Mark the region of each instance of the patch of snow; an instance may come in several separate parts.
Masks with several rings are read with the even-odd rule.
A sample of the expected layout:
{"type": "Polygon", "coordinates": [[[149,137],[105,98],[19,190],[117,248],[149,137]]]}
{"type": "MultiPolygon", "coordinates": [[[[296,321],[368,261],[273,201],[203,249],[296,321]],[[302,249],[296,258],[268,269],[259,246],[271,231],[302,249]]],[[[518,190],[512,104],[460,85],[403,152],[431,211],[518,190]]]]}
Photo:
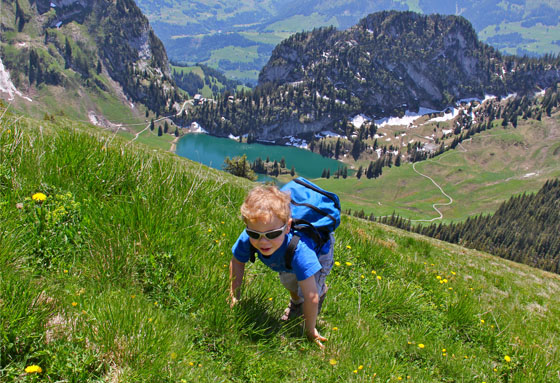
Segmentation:
{"type": "Polygon", "coordinates": [[[533,173],[528,173],[523,176],[525,178],[526,178],[538,175],[538,173],[537,173],[531,172],[533,173]]]}
{"type": "Polygon", "coordinates": [[[99,126],[99,121],[97,117],[93,112],[89,112],[88,114],[88,118],[90,122],[94,125],[99,126]]]}
{"type": "Polygon", "coordinates": [[[5,68],[0,56],[0,93],[8,93],[8,101],[12,101],[16,95],[25,99],[28,101],[33,102],[30,98],[25,96],[19,91],[17,89],[10,79],[10,74],[5,68]]]}
{"type": "Polygon", "coordinates": [[[359,128],[367,121],[371,121],[371,118],[370,118],[363,114],[361,114],[354,116],[351,120],[351,122],[355,128],[359,128]]]}
{"type": "Polygon", "coordinates": [[[300,148],[307,149],[308,147],[306,140],[302,139],[299,139],[292,136],[288,136],[290,137],[283,137],[285,138],[289,138],[289,141],[285,144],[288,146],[292,146],[300,148]]]}
{"type": "Polygon", "coordinates": [[[200,126],[201,125],[196,122],[192,122],[190,126],[190,131],[194,133],[202,133],[207,134],[208,132],[200,126]]]}
{"type": "Polygon", "coordinates": [[[429,120],[428,122],[442,122],[450,120],[454,118],[458,115],[459,109],[457,108],[451,108],[451,112],[449,113],[444,113],[444,116],[440,117],[436,117],[429,120]]]}
{"type": "Polygon", "coordinates": [[[451,133],[454,131],[451,129],[443,129],[442,132],[445,136],[446,135],[451,133]]]}
{"type": "Polygon", "coordinates": [[[338,134],[331,131],[322,131],[317,134],[315,134],[316,139],[317,138],[328,137],[340,137],[342,136],[338,134]]]}
{"type": "Polygon", "coordinates": [[[239,136],[234,136],[234,135],[230,133],[228,137],[230,139],[238,141],[239,140],[239,136]]]}

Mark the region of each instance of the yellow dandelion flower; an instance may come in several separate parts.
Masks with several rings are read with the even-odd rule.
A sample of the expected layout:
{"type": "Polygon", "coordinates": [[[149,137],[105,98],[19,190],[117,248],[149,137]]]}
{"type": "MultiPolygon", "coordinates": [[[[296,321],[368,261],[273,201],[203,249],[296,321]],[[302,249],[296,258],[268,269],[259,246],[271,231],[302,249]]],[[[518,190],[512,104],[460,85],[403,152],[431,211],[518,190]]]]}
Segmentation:
{"type": "Polygon", "coordinates": [[[338,331],[338,327],[333,327],[332,330],[334,331],[338,331]]]}
{"type": "Polygon", "coordinates": [[[347,262],[344,263],[348,266],[352,266],[352,263],[347,261],[347,262]]]}
{"type": "Polygon", "coordinates": [[[363,279],[366,277],[362,274],[361,277],[363,279]]]}
{"type": "Polygon", "coordinates": [[[44,193],[38,192],[40,193],[34,193],[32,197],[33,201],[41,203],[45,201],[47,197],[44,193]]]}
{"type": "Polygon", "coordinates": [[[351,249],[352,247],[349,245],[346,246],[347,249],[351,249]]]}
{"type": "Polygon", "coordinates": [[[269,297],[268,300],[271,301],[274,299],[271,297],[269,297]]]}
{"type": "Polygon", "coordinates": [[[202,363],[201,365],[199,362],[198,367],[202,367],[202,363]]]}
{"type": "Polygon", "coordinates": [[[498,372],[498,371],[495,367],[493,370],[494,372],[498,372]]]}
{"type": "Polygon", "coordinates": [[[442,280],[439,281],[441,285],[442,284],[445,282],[442,280]]]}
{"type": "Polygon", "coordinates": [[[425,347],[425,345],[421,343],[419,345],[418,343],[418,347],[421,349],[424,349],[425,347]]]}
{"type": "Polygon", "coordinates": [[[456,272],[452,271],[451,272],[452,275],[456,275],[456,272]]]}
{"type": "Polygon", "coordinates": [[[467,359],[468,359],[468,356],[465,355],[464,358],[467,359]]]}
{"type": "Polygon", "coordinates": [[[443,279],[442,278],[442,277],[438,275],[436,278],[439,280],[443,279]]]}
{"type": "Polygon", "coordinates": [[[70,303],[73,305],[71,306],[75,306],[74,307],[78,305],[78,304],[79,303],[75,302],[70,303]]]}
{"type": "Polygon", "coordinates": [[[447,288],[450,290],[453,290],[453,288],[451,287],[447,288]]]}
{"type": "Polygon", "coordinates": [[[216,239],[215,241],[214,239],[215,243],[219,243],[219,240],[216,239]]]}
{"type": "Polygon", "coordinates": [[[135,299],[136,295],[132,294],[131,297],[133,299],[135,299]]]}
{"type": "Polygon", "coordinates": [[[335,261],[334,264],[336,266],[341,266],[341,263],[337,261],[335,261]]]}
{"type": "Polygon", "coordinates": [[[447,356],[447,353],[442,353],[442,356],[447,356]]]}
{"type": "Polygon", "coordinates": [[[435,266],[435,264],[433,263],[431,263],[431,266],[435,266]]]}
{"type": "Polygon", "coordinates": [[[407,342],[409,346],[410,345],[413,343],[409,341],[407,342]]]}
{"type": "Polygon", "coordinates": [[[504,360],[509,363],[510,361],[511,363],[511,357],[507,355],[505,357],[504,355],[504,360]]]}
{"type": "Polygon", "coordinates": [[[364,367],[365,366],[361,365],[358,367],[358,370],[362,370],[364,367]]]}
{"type": "Polygon", "coordinates": [[[211,233],[212,231],[212,229],[208,229],[208,232],[211,233]]]}
{"type": "Polygon", "coordinates": [[[377,271],[373,270],[370,272],[375,275],[377,273],[375,272],[377,271]]]}
{"type": "Polygon", "coordinates": [[[222,236],[225,237],[226,237],[226,233],[222,233],[222,236]]]}
{"type": "Polygon", "coordinates": [[[148,318],[148,322],[152,323],[151,322],[154,320],[152,318],[148,318]]]}
{"type": "Polygon", "coordinates": [[[224,252],[220,252],[220,255],[224,255],[224,252]]]}
{"type": "Polygon", "coordinates": [[[446,351],[445,347],[443,350],[442,348],[442,352],[445,353],[446,351]]]}
{"type": "Polygon", "coordinates": [[[358,370],[353,370],[353,373],[357,374],[358,372],[358,370]]]}
{"type": "Polygon", "coordinates": [[[330,359],[329,361],[330,365],[334,366],[335,365],[338,363],[335,359],[330,359]]]}
{"type": "Polygon", "coordinates": [[[36,365],[31,365],[25,368],[25,372],[29,374],[34,373],[42,373],[42,369],[40,366],[36,365]]]}
{"type": "Polygon", "coordinates": [[[154,303],[154,306],[158,306],[158,302],[156,300],[154,303]]]}
{"type": "Polygon", "coordinates": [[[170,356],[171,358],[171,359],[175,360],[177,358],[177,354],[174,352],[172,352],[170,356]]]}
{"type": "Polygon", "coordinates": [[[382,277],[378,275],[377,278],[379,280],[383,279],[382,278],[382,277]]]}
{"type": "Polygon", "coordinates": [[[400,381],[402,380],[402,377],[399,376],[397,379],[400,381]]]}
{"type": "Polygon", "coordinates": [[[225,224],[225,221],[221,221],[221,224],[225,224]]]}
{"type": "Polygon", "coordinates": [[[193,362],[189,362],[190,367],[191,366],[194,366],[194,363],[193,362]]]}
{"type": "Polygon", "coordinates": [[[484,321],[486,320],[482,319],[479,321],[483,324],[486,322],[484,321]]]}
{"type": "Polygon", "coordinates": [[[447,279],[443,279],[443,283],[448,283],[448,280],[447,279]]]}

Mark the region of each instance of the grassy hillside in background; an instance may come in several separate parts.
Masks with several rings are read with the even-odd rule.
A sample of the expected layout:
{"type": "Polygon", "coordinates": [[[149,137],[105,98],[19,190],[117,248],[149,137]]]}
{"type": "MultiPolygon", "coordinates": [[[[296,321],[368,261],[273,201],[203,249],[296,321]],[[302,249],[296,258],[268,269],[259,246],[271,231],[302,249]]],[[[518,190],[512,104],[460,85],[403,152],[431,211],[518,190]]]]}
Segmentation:
{"type": "MultiPolygon", "coordinates": [[[[394,212],[402,217],[414,220],[429,220],[439,217],[432,204],[449,204],[449,199],[428,179],[421,174],[431,177],[454,200],[451,204],[439,207],[445,222],[465,220],[468,216],[494,212],[501,202],[516,194],[538,191],[546,180],[560,176],[560,111],[556,110],[550,117],[543,115],[542,120],[520,120],[517,129],[510,125],[504,129],[501,125],[502,120],[495,120],[492,129],[479,133],[464,141],[455,149],[429,160],[417,163],[415,167],[419,174],[413,170],[413,164],[404,164],[399,167],[383,168],[383,174],[376,179],[350,177],[345,180],[341,179],[318,180],[318,184],[337,193],[345,203],[345,208],[355,211],[365,210],[366,216],[372,214],[379,216],[390,215],[394,212]]],[[[402,131],[413,135],[419,128],[407,129],[403,127],[402,131]]]]}
{"type": "Polygon", "coordinates": [[[0,110],[0,318],[0,381],[153,382],[340,382],[403,381],[426,382],[544,382],[556,379],[560,370],[560,277],[484,254],[346,216],[337,232],[334,267],[328,281],[330,289],[317,329],[329,338],[324,351],[304,339],[300,324],[278,321],[289,299],[274,274],[258,263],[248,266],[241,304],[232,311],[226,302],[230,248],[243,227],[237,211],[251,183],[161,151],[154,150],[61,117],[41,122],[0,110]]]}

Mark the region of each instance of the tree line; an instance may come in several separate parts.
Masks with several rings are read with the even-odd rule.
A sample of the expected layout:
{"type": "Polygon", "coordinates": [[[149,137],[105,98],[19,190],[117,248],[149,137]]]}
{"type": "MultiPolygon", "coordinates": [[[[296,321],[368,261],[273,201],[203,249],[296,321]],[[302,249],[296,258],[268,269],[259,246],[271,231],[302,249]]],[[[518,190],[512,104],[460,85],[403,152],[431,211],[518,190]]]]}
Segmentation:
{"type": "Polygon", "coordinates": [[[560,208],[560,179],[547,180],[538,193],[517,195],[502,203],[494,214],[482,215],[470,217],[465,221],[460,223],[420,225],[413,226],[409,220],[394,214],[384,217],[366,216],[363,211],[354,212],[355,216],[386,224],[452,243],[490,253],[503,258],[555,273],[560,273],[560,208]]]}

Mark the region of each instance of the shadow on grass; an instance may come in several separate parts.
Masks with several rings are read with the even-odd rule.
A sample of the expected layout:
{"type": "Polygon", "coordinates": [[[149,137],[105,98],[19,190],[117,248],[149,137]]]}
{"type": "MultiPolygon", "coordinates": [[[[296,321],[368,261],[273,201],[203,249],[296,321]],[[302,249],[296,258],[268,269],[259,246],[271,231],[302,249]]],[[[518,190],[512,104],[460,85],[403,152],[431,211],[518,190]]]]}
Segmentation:
{"type": "Polygon", "coordinates": [[[240,301],[235,310],[237,330],[245,335],[252,341],[258,342],[259,341],[276,339],[280,337],[291,337],[298,338],[303,335],[302,326],[302,319],[295,319],[288,321],[281,321],[281,313],[276,312],[270,304],[264,299],[258,299],[261,297],[249,297],[240,301]]]}

